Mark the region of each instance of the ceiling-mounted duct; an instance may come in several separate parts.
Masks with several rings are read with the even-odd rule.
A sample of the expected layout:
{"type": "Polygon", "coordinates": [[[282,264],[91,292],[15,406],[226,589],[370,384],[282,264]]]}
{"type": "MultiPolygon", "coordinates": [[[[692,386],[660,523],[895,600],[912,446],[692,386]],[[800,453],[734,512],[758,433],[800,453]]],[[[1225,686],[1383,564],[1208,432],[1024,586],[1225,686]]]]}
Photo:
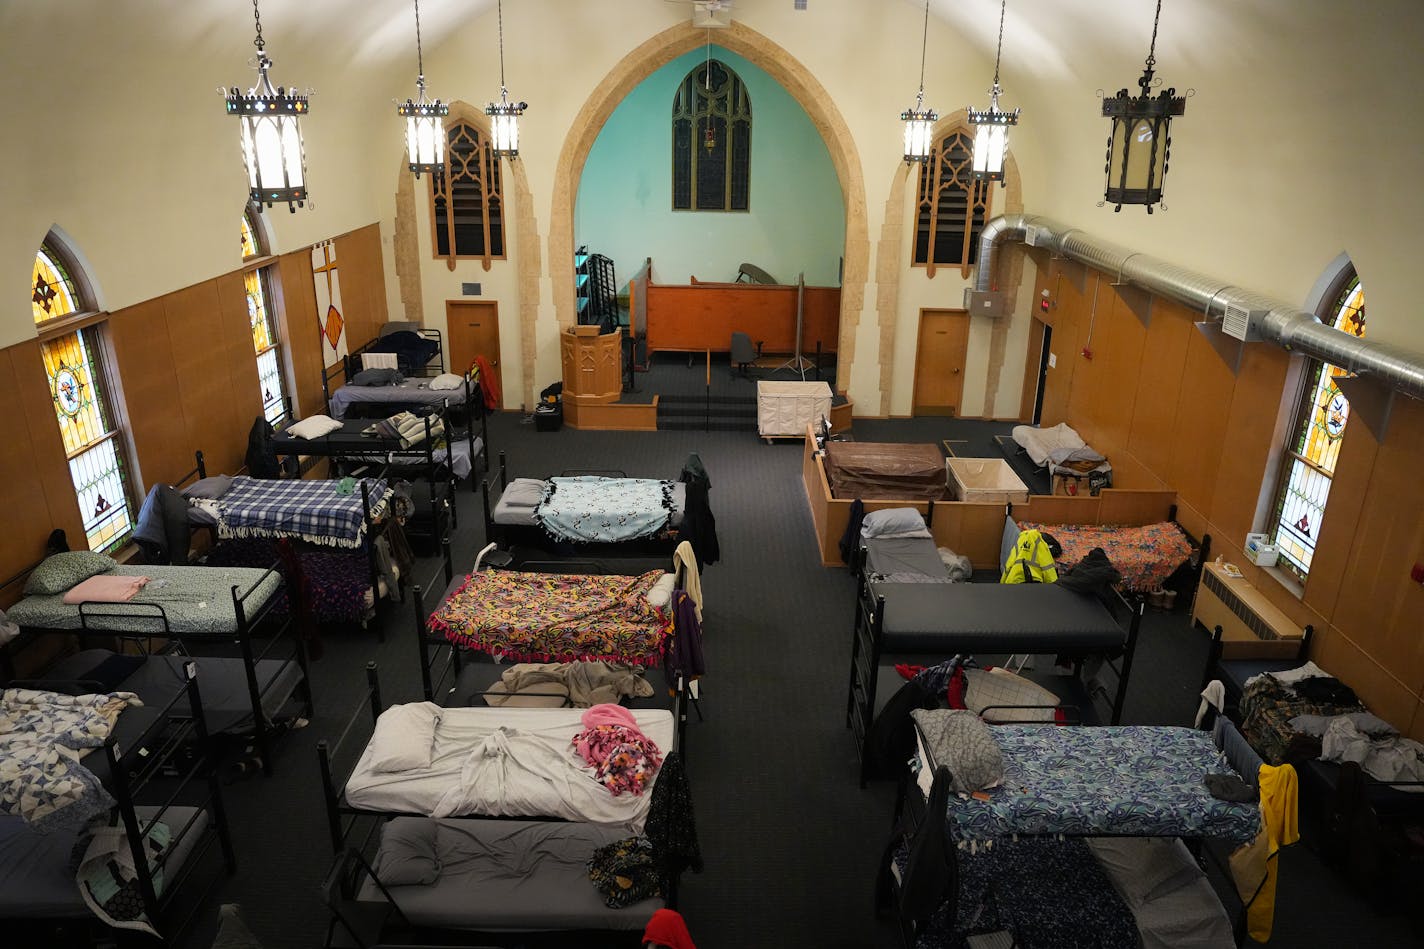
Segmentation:
{"type": "Polygon", "coordinates": [[[1174,301],[1212,321],[1223,321],[1229,308],[1246,312],[1248,338],[1275,343],[1283,348],[1325,361],[1387,388],[1424,400],[1424,355],[1386,343],[1364,339],[1323,324],[1316,316],[1289,304],[1245,290],[1145,254],[1136,253],[1039,215],[1009,214],[989,220],[981,234],[975,285],[964,293],[967,302],[993,292],[993,276],[998,248],[1007,240],[1025,240],[1032,227],[1036,246],[1047,248],[1054,255],[1070,258],[1152,293],[1174,301]]]}

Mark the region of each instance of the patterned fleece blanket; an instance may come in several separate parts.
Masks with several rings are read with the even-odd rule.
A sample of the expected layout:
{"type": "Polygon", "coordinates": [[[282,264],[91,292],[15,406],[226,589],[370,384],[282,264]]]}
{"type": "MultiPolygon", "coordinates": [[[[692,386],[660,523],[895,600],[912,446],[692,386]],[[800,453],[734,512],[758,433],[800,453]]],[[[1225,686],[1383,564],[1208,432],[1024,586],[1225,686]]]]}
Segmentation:
{"type": "Polygon", "coordinates": [[[107,811],[114,803],[97,778],[79,762],[85,752],[103,745],[124,707],[142,705],[136,695],[126,692],[75,696],[27,689],[7,689],[0,697],[0,812],[21,816],[38,831],[80,830],[94,817],[107,811]]]}
{"type": "Polygon", "coordinates": [[[612,543],[655,535],[667,527],[675,509],[672,482],[646,479],[589,477],[556,477],[549,480],[542,499],[534,513],[534,519],[550,536],[558,540],[581,542],[612,543]]]}
{"type": "Polygon", "coordinates": [[[1122,574],[1124,587],[1131,591],[1145,593],[1160,587],[1167,578],[1190,557],[1192,546],[1180,529],[1172,521],[1139,526],[1063,525],[1020,522],[1020,530],[1035,529],[1051,535],[1061,544],[1062,554],[1056,559],[1061,567],[1071,567],[1079,563],[1095,547],[1103,549],[1114,567],[1122,574]]]}
{"type": "Polygon", "coordinates": [[[339,494],[339,480],[268,480],[237,476],[230,487],[216,502],[219,537],[297,537],[313,543],[350,548],[360,547],[367,527],[360,484],[366,484],[372,520],[383,514],[392,491],[383,479],[362,479],[349,494],[339,494]]]}
{"type": "Polygon", "coordinates": [[[663,572],[653,571],[636,577],[487,571],[474,574],[431,615],[428,625],[455,645],[524,661],[571,661],[600,659],[642,666],[658,665],[664,641],[671,631],[671,620],[650,604],[646,596],[663,572]]]}

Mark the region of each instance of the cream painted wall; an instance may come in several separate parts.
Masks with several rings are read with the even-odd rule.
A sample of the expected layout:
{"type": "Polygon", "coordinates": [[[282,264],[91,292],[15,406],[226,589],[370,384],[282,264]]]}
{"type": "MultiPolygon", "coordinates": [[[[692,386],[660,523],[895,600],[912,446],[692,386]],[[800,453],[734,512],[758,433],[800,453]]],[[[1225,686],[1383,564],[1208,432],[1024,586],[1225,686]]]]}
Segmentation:
{"type": "MultiPolygon", "coordinates": [[[[0,197],[6,210],[0,235],[0,343],[3,347],[35,335],[28,301],[33,254],[51,226],[58,224],[83,253],[105,309],[116,310],[235,269],[241,263],[237,232],[246,192],[235,121],[226,116],[218,90],[223,84],[249,86],[256,74],[246,63],[253,51],[251,10],[232,6],[217,24],[181,19],[181,43],[135,15],[132,5],[85,1],[60,4],[6,4],[0,8],[0,79],[16,93],[3,104],[8,133],[0,145],[0,197]]],[[[285,39],[270,23],[264,23],[275,81],[316,87],[311,116],[303,122],[314,207],[291,214],[282,208],[269,212],[276,251],[282,252],[371,223],[379,213],[370,182],[369,112],[374,104],[384,109],[396,90],[380,69],[355,68],[346,45],[312,36],[305,46],[285,39]]]]}

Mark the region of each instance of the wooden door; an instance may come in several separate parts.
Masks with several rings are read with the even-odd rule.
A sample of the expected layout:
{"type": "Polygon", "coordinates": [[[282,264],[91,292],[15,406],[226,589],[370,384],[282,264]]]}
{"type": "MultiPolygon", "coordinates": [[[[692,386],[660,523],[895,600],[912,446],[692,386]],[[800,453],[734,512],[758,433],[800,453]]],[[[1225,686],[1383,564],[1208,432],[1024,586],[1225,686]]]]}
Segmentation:
{"type": "Polygon", "coordinates": [[[466,371],[478,356],[484,356],[493,370],[497,391],[503,392],[500,363],[500,347],[497,303],[490,301],[446,301],[447,325],[447,370],[458,373],[466,371]]]}
{"type": "Polygon", "coordinates": [[[963,388],[963,372],[967,357],[969,318],[965,310],[921,309],[915,368],[913,415],[959,415],[963,388]]]}

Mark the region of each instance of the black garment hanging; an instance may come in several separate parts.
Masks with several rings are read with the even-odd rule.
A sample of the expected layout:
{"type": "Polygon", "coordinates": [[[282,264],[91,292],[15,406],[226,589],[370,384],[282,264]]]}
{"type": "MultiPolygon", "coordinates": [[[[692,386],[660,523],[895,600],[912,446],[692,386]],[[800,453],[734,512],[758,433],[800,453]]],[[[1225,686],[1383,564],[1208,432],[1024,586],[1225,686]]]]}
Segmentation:
{"type": "Polygon", "coordinates": [[[257,416],[250,431],[245,463],[250,477],[260,479],[276,479],[280,477],[280,469],[273,441],[274,429],[268,420],[263,416],[257,416]]]}

